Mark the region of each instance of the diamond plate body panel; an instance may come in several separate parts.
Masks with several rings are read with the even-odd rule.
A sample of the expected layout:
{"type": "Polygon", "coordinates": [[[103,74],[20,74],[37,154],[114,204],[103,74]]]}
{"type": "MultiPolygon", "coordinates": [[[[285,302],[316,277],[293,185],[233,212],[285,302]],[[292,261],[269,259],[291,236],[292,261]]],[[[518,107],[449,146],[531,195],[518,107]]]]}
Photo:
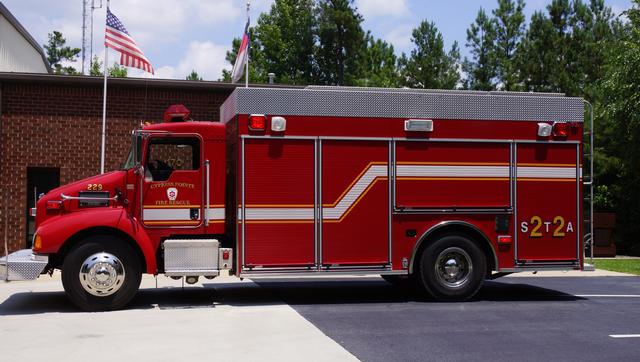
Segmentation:
{"type": "Polygon", "coordinates": [[[0,280],[18,281],[23,280],[34,280],[42,273],[48,262],[48,256],[44,255],[35,255],[31,249],[24,249],[8,255],[8,267],[7,264],[7,257],[0,258],[0,280]]]}
{"type": "Polygon", "coordinates": [[[385,118],[424,118],[460,120],[552,121],[584,122],[584,104],[581,98],[563,96],[559,94],[504,92],[454,91],[336,87],[310,87],[305,89],[237,88],[228,98],[221,108],[221,121],[226,122],[238,114],[257,114],[280,115],[385,118]]]}
{"type": "Polygon", "coordinates": [[[165,275],[218,275],[218,254],[219,242],[214,239],[201,240],[177,239],[170,239],[163,243],[164,249],[165,275]]]}

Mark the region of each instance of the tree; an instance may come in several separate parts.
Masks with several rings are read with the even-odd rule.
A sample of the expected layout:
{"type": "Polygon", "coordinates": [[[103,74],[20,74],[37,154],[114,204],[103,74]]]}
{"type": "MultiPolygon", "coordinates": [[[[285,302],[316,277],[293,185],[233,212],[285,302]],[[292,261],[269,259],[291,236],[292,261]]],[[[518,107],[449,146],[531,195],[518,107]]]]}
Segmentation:
{"type": "Polygon", "coordinates": [[[309,84],[314,83],[314,52],[315,38],[314,31],[315,27],[314,6],[314,0],[275,0],[271,7],[270,12],[261,14],[255,28],[255,38],[252,46],[260,48],[264,58],[264,72],[274,72],[280,83],[295,84],[309,84]]]}
{"type": "Polygon", "coordinates": [[[497,72],[494,44],[496,37],[496,31],[494,21],[488,17],[484,10],[480,8],[475,21],[467,31],[467,45],[473,58],[470,60],[466,58],[463,64],[463,69],[466,74],[465,87],[469,89],[478,90],[491,90],[495,89],[497,72]]]}
{"type": "Polygon", "coordinates": [[[516,53],[525,31],[524,0],[498,0],[498,8],[493,10],[495,29],[495,51],[496,71],[500,89],[510,91],[519,89],[518,84],[518,70],[514,61],[516,53]]]}
{"type": "MultiPolygon", "coordinates": [[[[94,55],[93,59],[91,61],[89,69],[89,76],[103,76],[104,74],[102,70],[103,63],[98,57],[94,55]]],[[[108,68],[109,77],[119,78],[123,78],[128,76],[128,71],[126,67],[120,66],[115,62],[112,67],[108,68]]]]}
{"type": "Polygon", "coordinates": [[[361,26],[363,19],[352,4],[354,0],[319,0],[317,10],[317,17],[318,25],[317,32],[319,42],[316,57],[319,68],[319,78],[322,83],[334,85],[353,85],[361,78],[363,61],[366,51],[366,43],[365,34],[361,26]]]}
{"type": "Polygon", "coordinates": [[[71,66],[63,66],[61,63],[65,61],[75,61],[77,58],[81,50],[80,48],[71,48],[70,46],[66,46],[66,40],[60,31],[54,31],[48,34],[48,43],[44,45],[47,55],[47,59],[55,74],[64,74],[73,75],[78,74],[77,70],[71,66]]]}
{"type": "Polygon", "coordinates": [[[203,78],[199,76],[199,75],[194,68],[190,74],[186,76],[186,80],[198,81],[202,81],[203,79],[203,78]]]}
{"type": "Polygon", "coordinates": [[[422,21],[420,25],[412,31],[412,41],[416,47],[411,52],[408,58],[404,53],[400,59],[402,83],[406,86],[416,88],[450,89],[454,89],[460,81],[460,75],[458,70],[460,61],[460,56],[457,42],[454,43],[448,54],[445,50],[443,37],[433,22],[422,21]]]}
{"type": "Polygon", "coordinates": [[[597,183],[611,186],[615,195],[615,209],[623,211],[617,213],[618,222],[621,226],[618,230],[619,238],[618,247],[623,252],[640,255],[640,243],[637,238],[640,231],[640,172],[640,112],[640,70],[640,0],[634,0],[632,8],[626,12],[629,22],[622,34],[623,38],[614,43],[609,54],[605,75],[601,80],[603,103],[599,116],[605,121],[600,123],[596,133],[599,137],[597,150],[605,166],[606,174],[599,173],[597,183]]]}
{"type": "Polygon", "coordinates": [[[376,39],[369,33],[366,34],[367,45],[363,62],[363,66],[361,78],[356,81],[356,85],[374,87],[397,87],[399,83],[399,77],[397,65],[398,60],[392,45],[380,39],[376,39]]]}

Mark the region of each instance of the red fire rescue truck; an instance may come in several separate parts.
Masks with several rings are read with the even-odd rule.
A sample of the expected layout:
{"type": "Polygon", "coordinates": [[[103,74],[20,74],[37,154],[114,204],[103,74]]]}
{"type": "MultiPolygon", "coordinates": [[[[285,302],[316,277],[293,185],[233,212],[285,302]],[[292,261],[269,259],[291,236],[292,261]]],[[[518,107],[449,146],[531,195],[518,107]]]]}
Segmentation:
{"type": "Polygon", "coordinates": [[[472,297],[494,270],[497,274],[531,270],[583,270],[583,245],[589,238],[591,207],[583,213],[583,185],[591,186],[582,176],[584,100],[555,94],[320,87],[300,89],[237,88],[220,108],[220,122],[190,122],[181,106],[170,109],[164,122],[133,131],[131,152],[120,170],[78,181],[54,190],[40,198],[35,211],[37,227],[32,250],[19,251],[2,260],[0,271],[9,280],[36,278],[41,273],[61,268],[63,285],[69,298],[83,310],[117,309],[126,305],[136,293],[143,273],[162,274],[194,283],[201,277],[216,277],[224,270],[239,277],[379,274],[390,280],[409,276],[438,300],[465,300],[472,297]]]}

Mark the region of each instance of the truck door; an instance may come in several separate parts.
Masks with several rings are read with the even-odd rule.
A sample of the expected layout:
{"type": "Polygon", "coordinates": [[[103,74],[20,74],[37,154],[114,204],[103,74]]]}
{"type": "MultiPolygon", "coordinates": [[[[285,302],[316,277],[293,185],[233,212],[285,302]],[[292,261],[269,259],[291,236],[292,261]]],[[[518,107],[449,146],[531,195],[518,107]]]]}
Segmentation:
{"type": "Polygon", "coordinates": [[[551,264],[576,264],[581,254],[580,231],[580,188],[579,147],[574,144],[548,143],[538,144],[517,144],[517,222],[518,232],[517,237],[516,260],[520,265],[551,264]]]}
{"type": "Polygon", "coordinates": [[[144,176],[142,182],[142,219],[144,226],[152,228],[199,228],[203,223],[203,170],[201,158],[202,150],[202,139],[196,135],[173,135],[151,135],[147,143],[146,154],[144,165],[144,176]]]}

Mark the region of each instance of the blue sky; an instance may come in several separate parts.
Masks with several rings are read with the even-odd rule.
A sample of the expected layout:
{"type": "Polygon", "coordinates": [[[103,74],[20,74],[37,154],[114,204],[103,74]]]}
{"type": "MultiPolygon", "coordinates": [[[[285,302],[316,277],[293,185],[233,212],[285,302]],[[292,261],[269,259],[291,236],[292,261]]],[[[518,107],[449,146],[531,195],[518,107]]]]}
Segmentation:
{"type": "MultiPolygon", "coordinates": [[[[223,69],[231,67],[224,58],[233,38],[239,36],[244,28],[246,0],[112,0],[111,10],[124,24],[157,70],[155,78],[173,78],[182,79],[195,68],[205,80],[218,80],[223,69]]],[[[435,22],[442,33],[448,48],[455,40],[460,43],[463,56],[469,53],[465,48],[466,29],[473,21],[479,8],[483,7],[488,12],[496,6],[497,0],[450,0],[446,1],[428,0],[354,0],[365,19],[363,27],[379,37],[393,44],[398,54],[411,51],[411,30],[425,19],[435,22]]],[[[82,34],[82,0],[53,1],[49,0],[0,0],[18,19],[40,44],[45,43],[48,33],[54,30],[62,31],[72,46],[80,47],[82,34]]],[[[94,53],[102,58],[104,54],[103,37],[105,12],[104,7],[94,11],[94,53]]],[[[254,21],[260,12],[268,10],[273,0],[252,0],[251,16],[254,21]]],[[[551,0],[527,0],[525,10],[528,20],[534,11],[544,9],[551,0]]],[[[631,0],[605,0],[617,15],[631,6],[631,0]]],[[[137,70],[130,70],[130,76],[145,76],[137,70]]],[[[98,6],[101,0],[93,0],[98,6]]]]}

